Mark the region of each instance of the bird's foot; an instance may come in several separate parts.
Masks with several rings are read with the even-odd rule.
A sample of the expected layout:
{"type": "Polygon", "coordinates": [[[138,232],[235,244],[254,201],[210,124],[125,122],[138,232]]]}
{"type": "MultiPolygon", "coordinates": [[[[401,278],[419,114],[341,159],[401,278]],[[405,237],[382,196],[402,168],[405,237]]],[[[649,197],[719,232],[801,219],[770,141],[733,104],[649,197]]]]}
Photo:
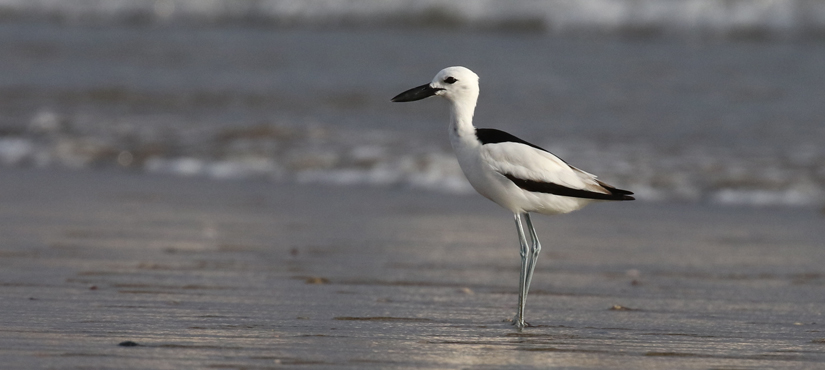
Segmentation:
{"type": "Polygon", "coordinates": [[[516,315],[513,319],[509,320],[512,323],[510,324],[516,326],[516,328],[520,330],[531,325],[523,320],[524,319],[519,319],[518,315],[516,315]]]}

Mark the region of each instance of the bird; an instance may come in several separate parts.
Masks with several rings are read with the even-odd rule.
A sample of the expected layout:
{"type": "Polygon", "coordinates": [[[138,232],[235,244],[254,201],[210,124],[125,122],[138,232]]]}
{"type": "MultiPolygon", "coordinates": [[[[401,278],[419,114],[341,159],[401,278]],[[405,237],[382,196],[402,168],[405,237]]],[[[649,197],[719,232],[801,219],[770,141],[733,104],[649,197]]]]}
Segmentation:
{"type": "Polygon", "coordinates": [[[444,98],[449,102],[450,110],[449,134],[450,142],[463,173],[471,185],[478,193],[513,213],[519,240],[521,263],[517,312],[511,323],[521,330],[529,325],[524,319],[526,300],[541,246],[529,213],[549,215],[564,214],[580,209],[590,203],[600,201],[634,201],[633,192],[617,188],[599,180],[596,176],[575,167],[537,145],[528,142],[504,131],[491,128],[476,128],[473,124],[473,117],[479,94],[479,76],[468,68],[460,66],[452,66],[439,71],[431,82],[405,91],[392,98],[391,102],[412,102],[435,96],[444,98]],[[531,243],[527,243],[523,225],[526,225],[531,243]]]}

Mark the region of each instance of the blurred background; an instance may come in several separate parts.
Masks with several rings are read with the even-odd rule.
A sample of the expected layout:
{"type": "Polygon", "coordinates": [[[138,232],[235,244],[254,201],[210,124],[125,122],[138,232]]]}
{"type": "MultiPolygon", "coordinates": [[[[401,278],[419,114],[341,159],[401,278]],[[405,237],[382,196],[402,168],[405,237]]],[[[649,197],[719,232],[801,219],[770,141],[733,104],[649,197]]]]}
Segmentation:
{"type": "Polygon", "coordinates": [[[573,164],[617,186],[635,191],[640,200],[762,205],[822,206],[825,196],[825,2],[816,0],[508,0],[73,0],[0,0],[0,166],[168,174],[218,180],[323,183],[345,186],[395,187],[461,194],[472,194],[449,148],[446,104],[435,99],[409,104],[392,104],[389,99],[403,90],[429,82],[440,68],[464,64],[482,77],[476,126],[501,128],[544,147],[573,164]]]}

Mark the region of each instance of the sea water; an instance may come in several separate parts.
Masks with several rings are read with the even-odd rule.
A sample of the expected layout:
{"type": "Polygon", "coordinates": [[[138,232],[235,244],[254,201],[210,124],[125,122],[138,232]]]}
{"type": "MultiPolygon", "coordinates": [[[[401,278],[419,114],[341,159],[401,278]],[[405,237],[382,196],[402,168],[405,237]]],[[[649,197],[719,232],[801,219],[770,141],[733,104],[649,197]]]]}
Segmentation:
{"type": "Polygon", "coordinates": [[[641,2],[578,2],[563,9],[555,2],[517,2],[505,13],[496,2],[476,1],[460,9],[448,2],[388,2],[374,8],[363,2],[286,1],[208,2],[170,1],[114,1],[98,8],[81,1],[5,1],[0,7],[6,15],[0,23],[0,160],[3,166],[120,170],[202,177],[421,188],[463,194],[472,192],[450,151],[446,130],[448,113],[444,102],[435,99],[403,104],[388,102],[397,93],[430,81],[437,70],[450,65],[465,65],[481,75],[481,94],[475,118],[476,126],[501,128],[543,147],[609,183],[635,191],[640,200],[693,201],[733,204],[820,205],[825,199],[825,107],[821,100],[825,77],[825,45],[818,36],[825,23],[825,8],[813,2],[719,1],[641,2]],[[668,10],[694,10],[669,15],[668,10]]]}

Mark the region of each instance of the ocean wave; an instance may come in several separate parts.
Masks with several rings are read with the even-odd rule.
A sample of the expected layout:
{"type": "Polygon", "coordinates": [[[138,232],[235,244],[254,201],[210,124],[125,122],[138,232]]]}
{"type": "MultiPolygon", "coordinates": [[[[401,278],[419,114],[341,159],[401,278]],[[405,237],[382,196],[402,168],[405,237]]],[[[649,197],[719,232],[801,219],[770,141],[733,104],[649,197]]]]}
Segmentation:
{"type": "MultiPolygon", "coordinates": [[[[196,145],[187,144],[185,140],[167,137],[166,144],[157,141],[161,134],[145,132],[139,135],[122,128],[80,134],[60,124],[66,120],[53,113],[42,112],[34,116],[25,133],[0,137],[0,165],[16,167],[42,167],[122,169],[148,173],[203,177],[217,180],[238,179],[258,179],[351,186],[357,185],[402,187],[458,194],[473,193],[450,149],[436,146],[406,134],[383,132],[339,132],[324,126],[261,125],[218,129],[195,138],[196,145]]],[[[787,152],[763,151],[760,157],[738,155],[720,148],[696,148],[684,151],[662,151],[648,145],[628,144],[607,146],[584,141],[554,143],[540,143],[561,157],[576,153],[576,165],[617,186],[633,190],[641,201],[685,201],[724,204],[808,206],[823,204],[825,198],[825,147],[790,148],[787,152]]],[[[165,132],[166,136],[191,134],[165,132]]]]}
{"type": "Polygon", "coordinates": [[[214,23],[236,22],[268,23],[279,25],[372,26],[407,26],[545,31],[553,33],[585,33],[642,35],[675,33],[743,37],[825,35],[825,2],[813,0],[565,0],[548,1],[528,0],[497,1],[493,0],[467,0],[459,2],[447,0],[265,0],[249,1],[227,0],[113,0],[99,1],[77,0],[1,0],[0,13],[6,19],[34,18],[53,19],[70,22],[164,22],[187,21],[214,23]]]}

